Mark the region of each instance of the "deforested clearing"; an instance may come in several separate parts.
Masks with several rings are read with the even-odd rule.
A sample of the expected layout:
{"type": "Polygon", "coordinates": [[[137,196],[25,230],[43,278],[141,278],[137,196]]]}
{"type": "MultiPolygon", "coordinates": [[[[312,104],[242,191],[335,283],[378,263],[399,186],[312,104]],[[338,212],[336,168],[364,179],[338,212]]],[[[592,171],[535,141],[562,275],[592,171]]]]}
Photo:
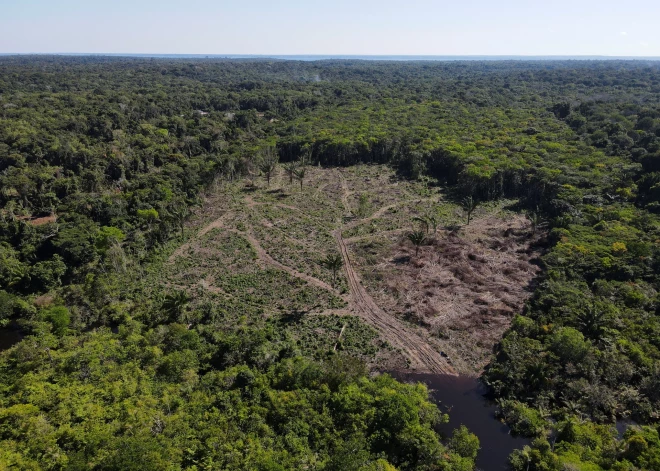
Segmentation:
{"type": "MultiPolygon", "coordinates": [[[[275,170],[271,185],[261,181],[246,187],[244,182],[226,183],[216,186],[188,224],[189,241],[174,249],[157,273],[167,285],[187,290],[196,302],[210,296],[256,302],[265,315],[273,316],[295,309],[322,320],[328,316],[352,316],[378,334],[367,360],[378,369],[408,369],[444,373],[478,374],[492,356],[493,348],[531,292],[532,283],[539,270],[536,260],[541,252],[543,233],[533,232],[529,220],[514,209],[515,202],[508,200],[477,208],[469,225],[465,224],[465,210],[445,197],[442,188],[400,178],[390,169],[381,165],[362,166],[344,169],[309,168],[306,186],[289,185],[281,166],[275,170]],[[417,256],[406,236],[431,214],[438,226],[427,234],[417,256]],[[325,254],[341,253],[344,262],[335,277],[320,262],[325,254]]],[[[294,325],[291,330],[305,345],[311,333],[294,325]]],[[[351,349],[350,341],[340,346],[351,349]]],[[[353,346],[354,354],[364,354],[353,346]]]]}

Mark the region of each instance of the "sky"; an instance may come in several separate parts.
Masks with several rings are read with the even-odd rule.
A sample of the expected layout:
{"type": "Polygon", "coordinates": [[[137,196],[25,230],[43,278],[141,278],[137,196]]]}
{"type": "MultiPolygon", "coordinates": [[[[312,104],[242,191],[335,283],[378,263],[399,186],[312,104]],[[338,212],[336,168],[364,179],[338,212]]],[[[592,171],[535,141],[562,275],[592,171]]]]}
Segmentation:
{"type": "Polygon", "coordinates": [[[169,54],[237,54],[406,55],[575,55],[660,56],[660,0],[654,0],[384,0],[122,0],[0,0],[0,53],[146,53],[169,54]]]}

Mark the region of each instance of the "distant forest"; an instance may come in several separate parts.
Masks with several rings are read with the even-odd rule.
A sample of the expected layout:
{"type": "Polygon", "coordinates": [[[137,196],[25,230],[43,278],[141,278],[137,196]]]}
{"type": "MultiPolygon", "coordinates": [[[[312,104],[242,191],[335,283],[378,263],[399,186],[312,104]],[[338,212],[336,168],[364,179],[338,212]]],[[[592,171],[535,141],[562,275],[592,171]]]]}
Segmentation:
{"type": "Polygon", "coordinates": [[[0,354],[0,469],[197,470],[472,470],[478,444],[468,429],[459,429],[448,443],[442,443],[432,427],[443,418],[422,386],[403,385],[386,375],[372,376],[359,361],[339,353],[322,362],[306,357],[271,326],[255,323],[213,329],[225,309],[241,311],[242,306],[211,306],[191,314],[181,293],[144,289],[143,273],[170,240],[185,238],[185,224],[206,189],[222,181],[253,178],[267,169],[267,160],[342,167],[375,163],[391,165],[401,177],[441,186],[454,198],[482,202],[512,197],[549,237],[536,291],[503,338],[483,377],[498,405],[501,417],[517,433],[534,438],[531,445],[510,456],[513,470],[660,470],[660,62],[606,61],[395,62],[344,60],[319,61],[154,59],[107,57],[0,56],[0,326],[19,326],[25,339],[0,354]],[[619,434],[613,424],[623,419],[634,424],[619,434]]]}

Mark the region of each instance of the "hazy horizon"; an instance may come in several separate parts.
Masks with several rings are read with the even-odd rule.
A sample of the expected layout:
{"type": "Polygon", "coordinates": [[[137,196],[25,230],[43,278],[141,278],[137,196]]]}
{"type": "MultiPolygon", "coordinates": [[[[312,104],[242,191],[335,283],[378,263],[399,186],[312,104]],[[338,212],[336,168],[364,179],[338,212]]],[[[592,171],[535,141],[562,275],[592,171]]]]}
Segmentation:
{"type": "Polygon", "coordinates": [[[42,53],[36,52],[14,53],[6,53],[0,52],[0,57],[21,56],[47,56],[141,58],[172,59],[263,59],[305,61],[338,60],[409,61],[551,61],[563,61],[567,60],[584,61],[614,61],[618,60],[643,61],[660,61],[660,56],[619,56],[597,55],[409,55],[371,54],[360,55],[342,54],[190,54],[144,53],[84,53],[56,52],[42,53]]]}
{"type": "Polygon", "coordinates": [[[623,3],[610,0],[558,0],[551,6],[516,0],[495,3],[482,0],[461,3],[426,0],[410,0],[405,7],[393,0],[339,0],[330,4],[289,0],[276,2],[261,0],[241,4],[229,1],[191,0],[183,3],[172,0],[118,0],[112,4],[69,0],[27,0],[3,6],[0,21],[0,54],[147,54],[294,56],[307,55],[334,56],[574,56],[644,58],[660,56],[660,32],[655,24],[660,15],[660,2],[645,0],[623,3]]]}

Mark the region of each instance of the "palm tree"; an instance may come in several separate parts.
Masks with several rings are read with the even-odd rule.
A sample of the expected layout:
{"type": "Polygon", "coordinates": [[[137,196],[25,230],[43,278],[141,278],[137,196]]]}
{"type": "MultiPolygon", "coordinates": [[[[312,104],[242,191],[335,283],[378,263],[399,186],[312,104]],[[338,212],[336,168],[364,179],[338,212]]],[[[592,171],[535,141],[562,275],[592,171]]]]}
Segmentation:
{"type": "Polygon", "coordinates": [[[601,341],[607,331],[607,327],[609,322],[609,317],[607,312],[602,307],[594,301],[582,311],[577,314],[577,320],[580,330],[589,338],[597,342],[601,341]]]}
{"type": "Polygon", "coordinates": [[[462,207],[465,212],[466,212],[467,218],[467,226],[470,223],[472,214],[478,205],[478,201],[477,201],[471,196],[467,196],[462,202],[462,207]]]}
{"type": "Polygon", "coordinates": [[[267,186],[270,186],[270,181],[272,176],[275,171],[276,167],[276,163],[273,161],[265,161],[267,162],[263,162],[260,166],[260,169],[262,173],[266,179],[267,183],[267,186]]]}
{"type": "Polygon", "coordinates": [[[263,152],[264,158],[260,165],[260,170],[264,175],[267,181],[267,185],[270,186],[270,180],[275,171],[277,167],[278,157],[273,151],[271,147],[267,147],[263,152]]]}
{"type": "Polygon", "coordinates": [[[417,258],[419,250],[421,244],[422,246],[426,239],[424,232],[420,231],[416,231],[408,234],[407,237],[415,247],[416,251],[415,255],[417,258]]]}
{"type": "Polygon", "coordinates": [[[533,236],[536,232],[537,228],[540,221],[539,215],[535,212],[527,212],[526,216],[530,223],[531,224],[532,234],[533,236]]]}
{"type": "Polygon", "coordinates": [[[435,237],[439,223],[437,217],[433,215],[428,215],[420,217],[414,217],[412,221],[418,222],[422,225],[426,234],[429,234],[431,227],[433,230],[433,236],[435,237]]]}
{"type": "Polygon", "coordinates": [[[303,189],[303,186],[306,170],[304,166],[299,166],[301,167],[296,168],[294,172],[294,176],[297,178],[300,183],[301,193],[303,189]]]}
{"type": "Polygon", "coordinates": [[[298,163],[293,161],[288,163],[284,166],[284,168],[286,173],[289,177],[289,183],[292,184],[298,164],[298,163]]]}
{"type": "Polygon", "coordinates": [[[166,295],[162,305],[163,309],[167,312],[171,320],[178,319],[184,312],[190,300],[188,294],[184,291],[176,291],[166,295]]]}
{"type": "Polygon", "coordinates": [[[332,283],[333,287],[335,287],[336,281],[336,277],[337,273],[341,268],[343,266],[343,262],[342,257],[338,254],[332,254],[326,256],[321,262],[324,267],[332,271],[333,280],[332,283]]]}
{"type": "Polygon", "coordinates": [[[547,223],[543,219],[537,212],[528,212],[526,215],[527,219],[529,220],[531,224],[532,236],[536,234],[537,230],[540,228],[546,227],[547,223]]]}
{"type": "Polygon", "coordinates": [[[429,230],[429,223],[426,217],[420,217],[418,216],[413,218],[413,221],[416,222],[420,223],[423,228],[425,233],[428,234],[429,230]]]}
{"type": "Polygon", "coordinates": [[[427,222],[433,230],[433,237],[435,237],[437,232],[437,228],[439,224],[439,221],[437,217],[433,215],[431,215],[427,216],[427,222]]]}

